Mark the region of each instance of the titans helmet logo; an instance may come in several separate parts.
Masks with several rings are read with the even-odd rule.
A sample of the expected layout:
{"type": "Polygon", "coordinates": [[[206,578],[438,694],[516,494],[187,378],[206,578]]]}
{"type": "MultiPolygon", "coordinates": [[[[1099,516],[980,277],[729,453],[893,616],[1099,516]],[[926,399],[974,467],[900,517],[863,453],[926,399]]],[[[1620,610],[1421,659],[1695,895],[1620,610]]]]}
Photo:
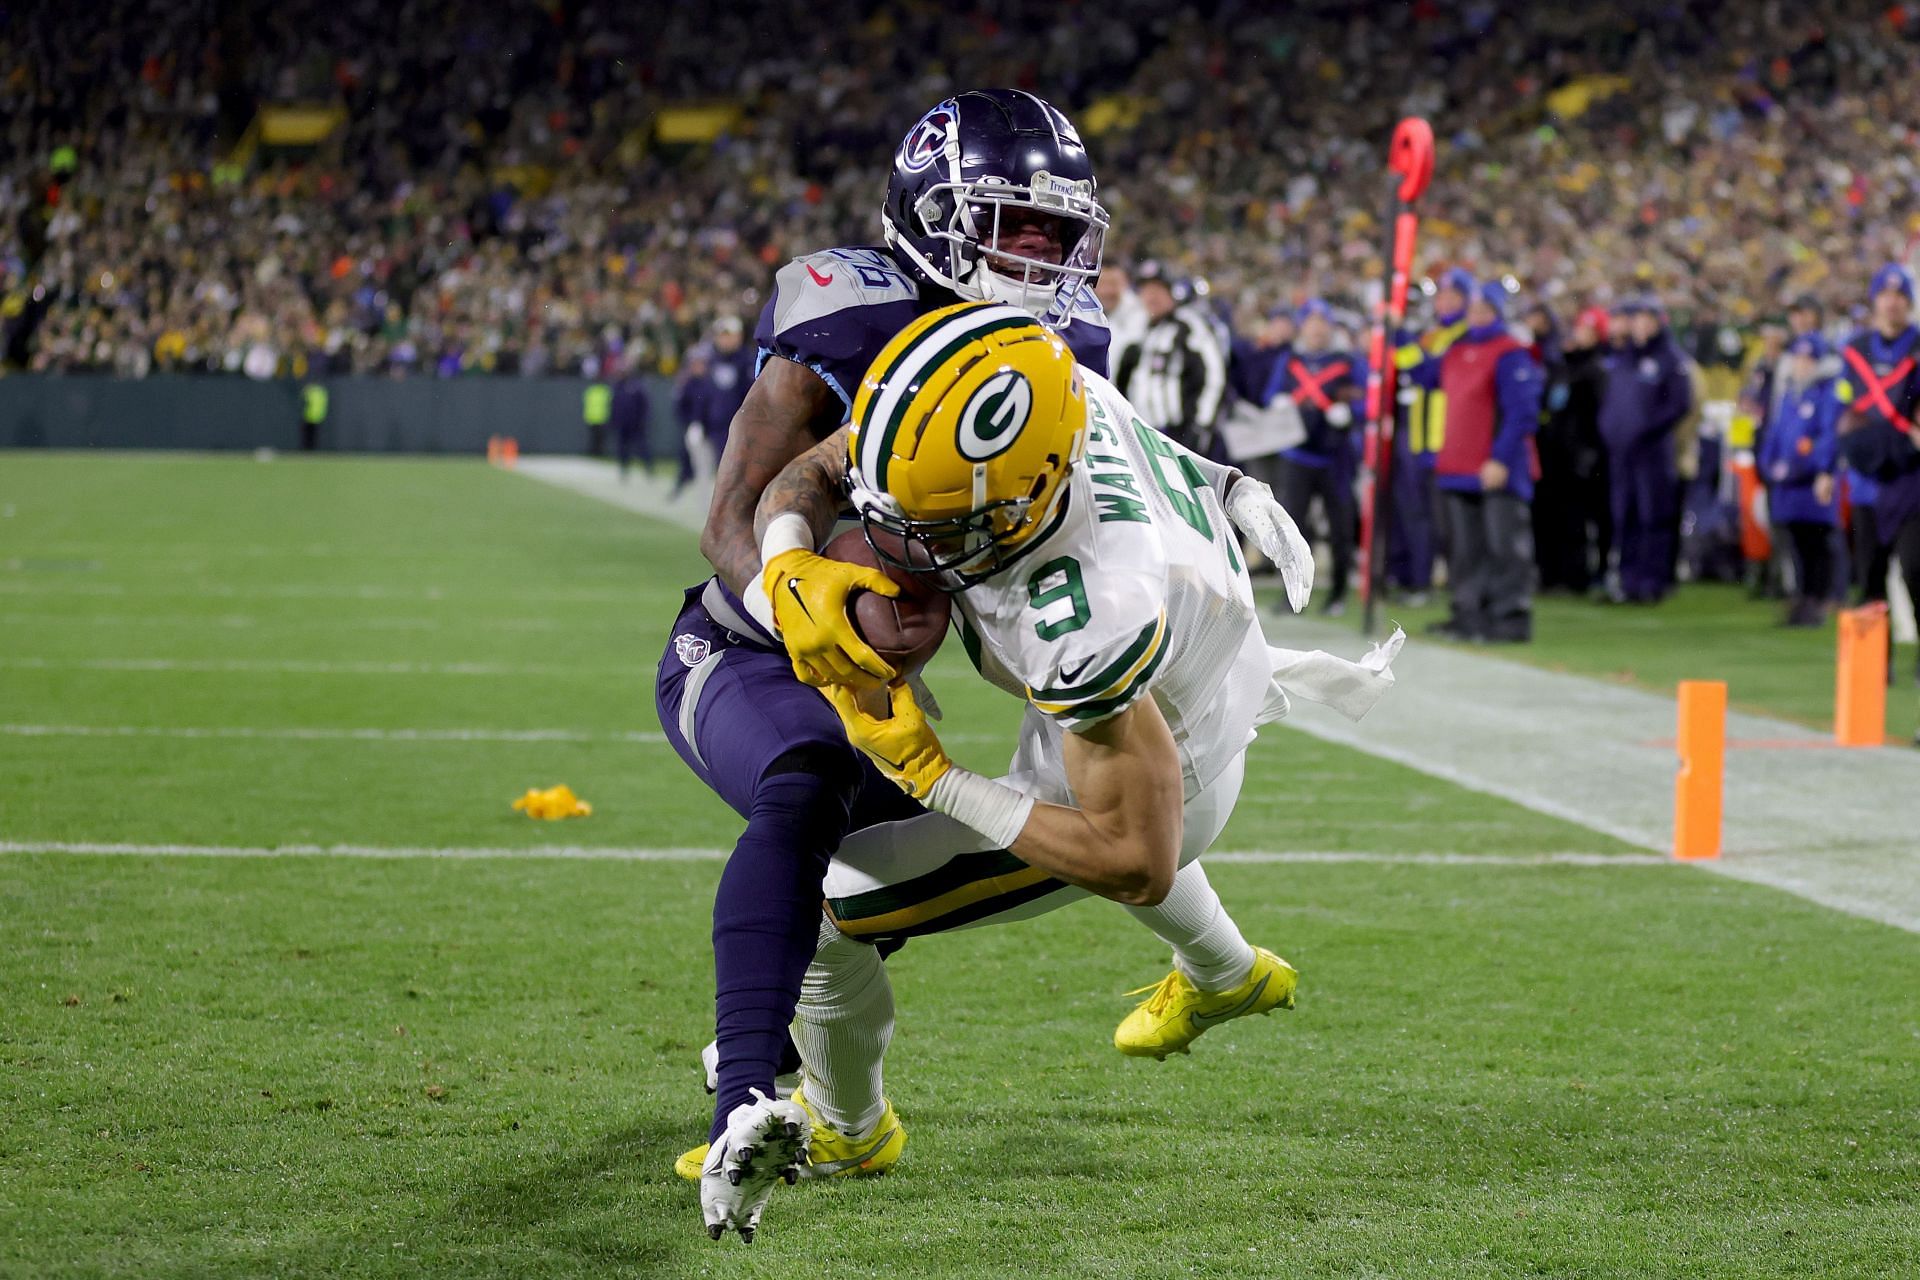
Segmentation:
{"type": "Polygon", "coordinates": [[[898,159],[900,166],[909,172],[919,173],[935,163],[944,154],[948,130],[957,117],[957,106],[951,99],[940,104],[927,113],[910,132],[901,145],[898,159]]]}

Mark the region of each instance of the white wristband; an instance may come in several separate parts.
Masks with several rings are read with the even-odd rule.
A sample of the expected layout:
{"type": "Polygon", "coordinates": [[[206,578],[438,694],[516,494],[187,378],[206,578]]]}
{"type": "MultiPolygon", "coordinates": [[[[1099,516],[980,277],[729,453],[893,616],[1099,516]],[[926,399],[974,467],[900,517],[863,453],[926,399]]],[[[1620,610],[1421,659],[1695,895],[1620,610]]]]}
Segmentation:
{"type": "Polygon", "coordinates": [[[776,637],[781,635],[763,578],[757,574],[740,594],[741,601],[751,619],[762,627],[767,635],[776,637]]]}
{"type": "Polygon", "coordinates": [[[762,536],[760,546],[762,566],[768,564],[777,556],[791,550],[814,550],[815,546],[811,528],[804,516],[790,511],[775,517],[769,524],[762,536]]]}
{"type": "Polygon", "coordinates": [[[741,594],[741,601],[754,621],[762,626],[768,635],[777,636],[781,634],[764,582],[764,566],[777,556],[791,550],[814,550],[813,531],[804,516],[788,511],[771,520],[761,539],[761,569],[741,594]]]}
{"type": "Polygon", "coordinates": [[[1035,799],[1002,782],[953,766],[933,784],[927,799],[928,807],[951,817],[978,832],[1000,849],[1009,849],[1023,830],[1035,804],[1035,799]]]}

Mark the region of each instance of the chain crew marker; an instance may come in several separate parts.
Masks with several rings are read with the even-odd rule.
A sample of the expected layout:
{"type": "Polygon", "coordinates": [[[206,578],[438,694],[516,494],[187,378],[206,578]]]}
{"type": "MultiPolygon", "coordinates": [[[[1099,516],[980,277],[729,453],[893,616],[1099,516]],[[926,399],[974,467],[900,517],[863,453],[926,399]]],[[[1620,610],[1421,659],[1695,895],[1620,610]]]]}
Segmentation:
{"type": "Polygon", "coordinates": [[[1889,611],[1886,603],[1881,602],[1839,612],[1834,729],[1835,744],[1845,747],[1876,747],[1884,745],[1889,637],[1889,611]]]}
{"type": "Polygon", "coordinates": [[[1674,857],[1681,860],[1717,859],[1721,856],[1727,686],[1721,681],[1681,681],[1678,687],[1678,722],[1677,741],[1679,764],[1676,782],[1674,857]]]}

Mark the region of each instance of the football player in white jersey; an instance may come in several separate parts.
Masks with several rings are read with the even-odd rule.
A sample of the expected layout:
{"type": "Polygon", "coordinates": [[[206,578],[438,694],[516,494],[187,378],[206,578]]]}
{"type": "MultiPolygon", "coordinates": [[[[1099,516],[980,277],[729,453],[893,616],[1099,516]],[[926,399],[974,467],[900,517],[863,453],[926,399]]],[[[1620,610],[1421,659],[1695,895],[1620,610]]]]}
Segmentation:
{"type": "Polygon", "coordinates": [[[904,682],[871,689],[821,682],[855,743],[928,812],[850,834],[829,871],[822,937],[793,1031],[805,1068],[805,1106],[830,1151],[864,1167],[884,1167],[899,1122],[881,1092],[881,1062],[892,1030],[892,1003],[879,948],[911,936],[1036,914],[1088,893],[1165,911],[1191,885],[1198,910],[1172,972],[1115,1034],[1125,1052],[1164,1057],[1227,1018],[1291,1006],[1296,974],[1282,959],[1243,940],[1194,863],[1230,817],[1256,727],[1285,713],[1289,690],[1359,717],[1389,685],[1399,635],[1360,662],[1267,647],[1232,524],[1244,529],[1283,567],[1296,609],[1312,586],[1304,542],[1265,486],[1191,454],[1138,419],[1125,399],[1026,314],[1005,305],[973,302],[927,314],[892,339],[863,379],[849,426],[793,462],[762,496],[757,524],[782,579],[769,590],[788,650],[801,674],[848,668],[831,650],[856,643],[831,563],[813,556],[849,496],[877,553],[955,593],[957,630],[981,675],[1027,703],[1019,745],[1008,777],[992,779],[954,764],[904,682]]]}

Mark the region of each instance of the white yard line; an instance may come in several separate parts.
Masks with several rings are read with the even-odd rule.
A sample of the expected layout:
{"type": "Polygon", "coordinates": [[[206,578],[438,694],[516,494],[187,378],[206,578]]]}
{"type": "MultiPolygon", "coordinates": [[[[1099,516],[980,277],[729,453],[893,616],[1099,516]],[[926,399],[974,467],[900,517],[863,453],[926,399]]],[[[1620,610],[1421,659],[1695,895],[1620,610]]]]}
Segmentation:
{"type": "Polygon", "coordinates": [[[94,725],[0,724],[0,737],[68,737],[325,741],[350,741],[396,743],[607,743],[664,744],[666,735],[658,731],[592,732],[561,729],[415,728],[292,727],[260,727],[238,726],[206,727],[94,725]]]}
{"type": "Polygon", "coordinates": [[[1257,864],[1334,864],[1351,863],[1432,866],[1499,866],[1516,867],[1549,866],[1602,867],[1672,865],[1671,859],[1651,854],[1610,854],[1575,851],[1550,851],[1532,854],[1496,854],[1342,851],[1228,851],[1207,852],[1202,858],[1207,864],[1234,863],[1257,864]]]}
{"type": "MultiPolygon", "coordinates": [[[[238,585],[205,582],[149,581],[136,585],[85,581],[48,575],[25,577],[0,577],[0,595],[29,597],[70,595],[143,598],[172,597],[229,599],[290,599],[439,601],[457,598],[483,599],[478,593],[458,593],[436,586],[405,588],[381,585],[286,583],[267,585],[238,585]]],[[[635,604],[635,590],[582,588],[553,589],[525,588],[505,581],[483,598],[507,597],[523,603],[635,604]]]]}
{"type": "Polygon", "coordinates": [[[168,672],[236,674],[259,673],[339,675],[433,675],[477,677],[569,676],[587,674],[632,676],[644,669],[640,663],[619,666],[559,664],[445,663],[252,659],[91,658],[61,659],[37,657],[0,657],[0,669],[33,670],[79,670],[117,672],[168,672]]]}
{"type": "MultiPolygon", "coordinates": [[[[1399,683],[1362,724],[1355,725],[1312,705],[1300,705],[1286,723],[1326,740],[1346,745],[1661,853],[1671,848],[1676,703],[1668,697],[1414,639],[1394,666],[1399,683]]],[[[1920,753],[1903,747],[1854,750],[1730,750],[1726,758],[1724,857],[1697,865],[1721,874],[1775,887],[1840,910],[1912,931],[1920,931],[1920,753]]],[[[1783,746],[1818,746],[1826,736],[1799,724],[1736,711],[1728,715],[1728,737],[1783,746]]],[[[1269,623],[1275,643],[1353,653],[1360,647],[1352,629],[1292,618],[1269,623]]],[[[1714,677],[1712,653],[1702,652],[1699,675],[1714,677]]]]}
{"type": "MultiPolygon", "coordinates": [[[[715,848],[657,848],[567,845],[508,847],[371,846],[358,844],[253,846],[42,841],[0,841],[0,854],[70,854],[144,857],[167,856],[245,858],[336,857],[387,859],[545,859],[629,861],[723,861],[731,852],[715,848]]],[[[1342,851],[1252,851],[1212,853],[1204,860],[1215,863],[1264,864],[1331,864],[1354,863],[1448,867],[1477,866],[1526,868],[1551,866],[1639,867],[1671,865],[1665,859],[1642,855],[1611,855],[1575,852],[1552,852],[1534,855],[1469,855],[1446,853],[1381,853],[1342,851]]]]}
{"type": "MultiPolygon", "coordinates": [[[[660,731],[589,731],[554,728],[535,729],[294,726],[167,726],[0,723],[0,737],[39,738],[66,737],[95,738],[147,738],[193,740],[224,740],[347,741],[398,744],[467,743],[573,743],[667,745],[667,737],[660,731]]],[[[941,736],[952,743],[1007,745],[1006,735],[987,733],[954,733],[941,736]]]]}
{"type": "MultiPolygon", "coordinates": [[[[0,624],[43,624],[94,629],[122,627],[147,630],[162,626],[198,629],[283,631],[304,634],[325,630],[363,632],[433,632],[458,630],[463,633],[490,632],[576,633],[595,624],[541,617],[475,619],[463,616],[457,619],[371,617],[359,618],[298,616],[278,618],[244,614],[87,613],[24,610],[0,606],[0,624]]],[[[618,629],[624,634],[632,631],[631,619],[622,618],[600,623],[598,629],[618,629]]]]}

